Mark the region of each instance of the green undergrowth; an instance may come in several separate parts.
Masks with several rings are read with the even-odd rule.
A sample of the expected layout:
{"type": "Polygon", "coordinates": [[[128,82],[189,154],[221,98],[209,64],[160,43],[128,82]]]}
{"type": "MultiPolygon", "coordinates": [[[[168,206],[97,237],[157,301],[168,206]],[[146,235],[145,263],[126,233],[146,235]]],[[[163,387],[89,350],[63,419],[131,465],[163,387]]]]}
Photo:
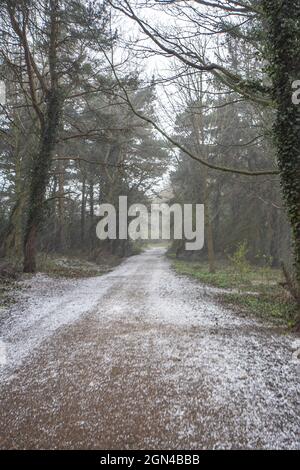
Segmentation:
{"type": "Polygon", "coordinates": [[[109,272],[122,261],[120,258],[112,256],[103,256],[101,262],[96,262],[86,259],[73,256],[62,256],[53,254],[49,255],[40,254],[38,258],[38,264],[37,262],[38,271],[54,277],[78,278],[99,276],[109,272]]]}
{"type": "Polygon", "coordinates": [[[286,290],[279,284],[282,280],[281,270],[268,267],[258,267],[247,264],[244,269],[240,269],[235,264],[225,263],[218,263],[216,267],[216,273],[210,273],[208,263],[182,260],[178,260],[171,256],[173,267],[177,273],[189,276],[204,284],[215,287],[220,288],[225,290],[216,293],[218,300],[224,305],[243,315],[253,315],[263,320],[271,321],[276,324],[291,328],[294,326],[299,315],[299,308],[292,298],[288,294],[286,290]]]}

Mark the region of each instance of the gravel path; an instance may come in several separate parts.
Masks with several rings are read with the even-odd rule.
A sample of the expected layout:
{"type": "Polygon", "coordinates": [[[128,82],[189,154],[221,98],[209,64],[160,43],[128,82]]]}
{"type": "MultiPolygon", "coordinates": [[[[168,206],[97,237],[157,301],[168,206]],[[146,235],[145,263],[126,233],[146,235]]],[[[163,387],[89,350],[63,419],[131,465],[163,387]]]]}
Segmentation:
{"type": "Polygon", "coordinates": [[[293,336],[280,334],[272,327],[263,326],[252,319],[246,319],[220,307],[209,288],[173,272],[162,250],[153,248],[141,255],[130,258],[112,272],[101,277],[79,280],[56,280],[39,275],[29,282],[31,287],[20,294],[17,304],[0,319],[0,336],[6,345],[8,364],[0,366],[0,397],[1,403],[0,448],[196,449],[265,448],[300,448],[299,363],[293,361],[293,336]]]}

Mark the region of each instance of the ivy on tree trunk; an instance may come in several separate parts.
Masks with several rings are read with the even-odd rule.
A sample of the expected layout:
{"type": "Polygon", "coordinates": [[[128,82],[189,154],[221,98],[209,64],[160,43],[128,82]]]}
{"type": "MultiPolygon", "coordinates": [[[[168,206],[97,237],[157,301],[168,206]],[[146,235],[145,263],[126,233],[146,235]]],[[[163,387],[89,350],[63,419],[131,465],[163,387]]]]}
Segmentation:
{"type": "Polygon", "coordinates": [[[298,295],[299,301],[300,283],[300,104],[293,104],[292,99],[293,90],[292,86],[293,82],[300,79],[300,0],[263,0],[263,6],[269,26],[268,35],[268,54],[270,62],[269,69],[269,74],[272,80],[273,90],[273,97],[276,108],[276,120],[274,126],[274,134],[276,143],[278,164],[280,172],[281,184],[283,194],[292,228],[295,254],[295,271],[298,295]]]}
{"type": "Polygon", "coordinates": [[[42,129],[40,147],[38,154],[34,162],[31,174],[31,178],[29,194],[29,210],[25,234],[24,245],[24,272],[35,272],[36,268],[36,245],[38,229],[41,225],[44,210],[43,207],[46,190],[49,179],[49,174],[51,166],[51,158],[55,145],[59,123],[61,107],[61,100],[58,90],[53,90],[48,94],[46,116],[44,129],[42,129]]]}

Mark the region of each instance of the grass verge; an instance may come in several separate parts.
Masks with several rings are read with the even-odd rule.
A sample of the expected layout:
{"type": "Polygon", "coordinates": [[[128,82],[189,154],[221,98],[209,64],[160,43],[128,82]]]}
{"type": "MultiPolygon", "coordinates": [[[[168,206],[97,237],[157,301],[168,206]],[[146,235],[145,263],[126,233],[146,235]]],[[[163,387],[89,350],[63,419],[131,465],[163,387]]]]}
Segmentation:
{"type": "Polygon", "coordinates": [[[299,308],[295,302],[290,298],[285,290],[278,284],[282,279],[281,273],[279,269],[273,269],[268,267],[264,268],[250,266],[242,272],[238,272],[233,266],[224,264],[219,264],[215,273],[210,273],[207,262],[192,262],[172,258],[173,267],[177,273],[189,276],[198,280],[204,284],[224,289],[224,291],[215,294],[219,300],[223,305],[232,309],[237,313],[245,315],[251,315],[266,321],[289,328],[293,328],[299,314],[299,308]]]}
{"type": "Polygon", "coordinates": [[[48,255],[40,254],[38,258],[38,271],[54,277],[76,278],[100,276],[109,272],[123,260],[120,257],[108,256],[103,257],[101,263],[96,263],[88,260],[81,257],[71,256],[48,255]]]}
{"type": "Polygon", "coordinates": [[[8,279],[0,277],[0,314],[2,309],[3,310],[4,310],[8,307],[15,302],[14,295],[16,292],[16,290],[20,288],[19,284],[16,280],[8,279]]]}

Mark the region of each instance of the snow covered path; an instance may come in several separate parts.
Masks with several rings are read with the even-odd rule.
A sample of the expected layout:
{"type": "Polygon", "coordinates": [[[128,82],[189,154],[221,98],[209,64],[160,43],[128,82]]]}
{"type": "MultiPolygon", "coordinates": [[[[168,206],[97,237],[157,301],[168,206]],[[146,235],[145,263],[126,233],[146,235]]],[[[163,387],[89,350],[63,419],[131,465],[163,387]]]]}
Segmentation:
{"type": "Polygon", "coordinates": [[[0,448],[195,449],[222,448],[300,448],[300,414],[299,365],[292,360],[292,336],[279,334],[271,327],[263,326],[255,321],[237,316],[217,305],[209,289],[190,279],[175,275],[161,249],[152,249],[141,255],[130,258],[112,272],[101,277],[72,281],[37,276],[31,281],[32,287],[20,295],[18,303],[0,319],[0,336],[7,346],[8,364],[0,367],[0,448]]]}

